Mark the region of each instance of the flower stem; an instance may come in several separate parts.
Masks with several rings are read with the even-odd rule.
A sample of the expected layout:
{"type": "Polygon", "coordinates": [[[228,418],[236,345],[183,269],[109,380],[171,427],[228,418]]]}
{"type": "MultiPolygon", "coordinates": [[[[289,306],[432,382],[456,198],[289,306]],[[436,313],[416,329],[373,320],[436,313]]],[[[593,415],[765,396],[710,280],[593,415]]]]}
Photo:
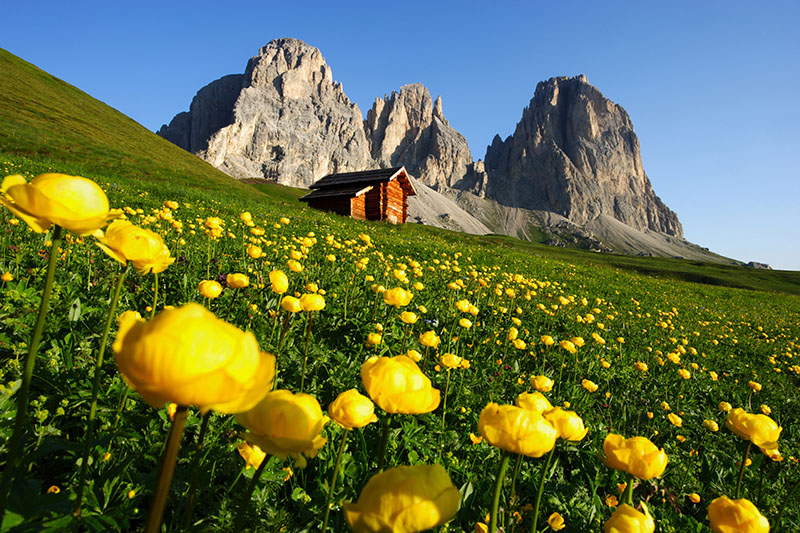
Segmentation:
{"type": "Polygon", "coordinates": [[[549,454],[542,472],[537,492],[536,503],[534,508],[533,519],[531,529],[532,533],[536,533],[537,529],[536,530],[537,525],[543,491],[544,486],[547,476],[554,454],[556,448],[555,444],[549,454]]]}
{"type": "Polygon", "coordinates": [[[96,411],[100,380],[101,370],[104,360],[104,354],[112,321],[114,317],[122,286],[128,270],[124,269],[119,277],[111,301],[95,364],[92,389],[92,396],[86,430],[81,462],[81,467],[77,489],[76,504],[74,515],[80,517],[85,482],[88,465],[88,458],[92,441],[94,436],[96,411]]]}
{"type": "Polygon", "coordinates": [[[193,511],[195,501],[197,484],[199,477],[199,468],[202,455],[204,439],[208,428],[211,411],[209,410],[203,417],[196,447],[191,466],[192,476],[189,491],[187,497],[188,503],[184,514],[183,525],[184,529],[188,528],[193,511]]]}
{"type": "Polygon", "coordinates": [[[41,341],[45,320],[48,311],[53,283],[56,264],[58,259],[58,249],[61,243],[62,233],[62,227],[55,225],[52,236],[46,278],[34,331],[25,360],[21,386],[18,393],[17,410],[13,432],[8,444],[6,465],[0,485],[0,521],[5,514],[6,501],[11,481],[19,459],[20,451],[24,442],[24,433],[27,426],[27,420],[28,398],[39,345],[41,341]]]}
{"type": "Polygon", "coordinates": [[[308,355],[310,336],[312,319],[313,315],[313,311],[310,311],[308,318],[307,333],[306,337],[305,350],[301,375],[301,380],[299,392],[303,393],[304,389],[304,385],[306,369],[307,365],[308,355]]]}
{"type": "Polygon", "coordinates": [[[388,436],[392,415],[391,413],[387,413],[382,422],[382,428],[381,439],[379,444],[378,457],[378,462],[377,466],[379,472],[383,471],[384,466],[385,462],[385,454],[388,440],[388,436]]]}
{"type": "Polygon", "coordinates": [[[245,514],[245,510],[254,490],[263,471],[269,461],[269,457],[265,456],[261,463],[255,472],[245,492],[240,499],[239,508],[236,517],[234,521],[234,525],[231,531],[242,531],[241,524],[245,514]]]}
{"type": "Polygon", "coordinates": [[[338,452],[330,484],[325,510],[321,532],[324,533],[326,530],[329,517],[330,507],[337,480],[339,468],[349,432],[351,430],[345,430],[338,452]]]}
{"type": "Polygon", "coordinates": [[[166,502],[170,488],[187,416],[188,407],[179,405],[175,413],[161,462],[156,488],[145,528],[145,533],[155,533],[160,531],[166,502]]]}
{"type": "Polygon", "coordinates": [[[445,387],[443,403],[442,424],[442,431],[444,430],[445,424],[445,420],[447,401],[448,392],[450,379],[450,373],[451,369],[448,367],[447,372],[446,387],[445,387]]]}
{"type": "Polygon", "coordinates": [[[154,292],[153,303],[152,305],[149,319],[152,320],[155,314],[158,300],[158,273],[154,272],[154,292]]]}
{"type": "Polygon", "coordinates": [[[626,482],[626,487],[624,492],[622,496],[623,503],[633,507],[633,489],[634,475],[628,474],[626,482]]]}
{"type": "MultiPolygon", "coordinates": [[[[512,476],[511,486],[509,502],[509,507],[511,508],[516,505],[517,496],[516,493],[516,483],[523,459],[523,455],[518,453],[516,459],[512,476]]],[[[505,526],[507,530],[508,523],[508,519],[509,513],[506,513],[505,526]]]]}
{"type": "Polygon", "coordinates": [[[489,533],[495,533],[498,519],[498,512],[500,496],[504,479],[505,477],[510,458],[510,454],[502,451],[502,456],[496,476],[490,516],[489,533]]]}
{"type": "Polygon", "coordinates": [[[751,441],[748,441],[747,446],[745,449],[744,455],[741,462],[740,469],[738,476],[736,489],[735,496],[736,499],[740,498],[742,484],[744,472],[751,447],[752,443],[751,441]]]}

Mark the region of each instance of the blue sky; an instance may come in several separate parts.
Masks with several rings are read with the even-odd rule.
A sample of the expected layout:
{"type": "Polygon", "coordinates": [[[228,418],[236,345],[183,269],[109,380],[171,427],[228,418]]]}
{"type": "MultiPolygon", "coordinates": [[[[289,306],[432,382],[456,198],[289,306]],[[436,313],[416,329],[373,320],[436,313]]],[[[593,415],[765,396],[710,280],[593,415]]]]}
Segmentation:
{"type": "Polygon", "coordinates": [[[319,48],[347,95],[366,113],[374,99],[415,81],[442,97],[445,116],[467,138],[474,158],[482,158],[494,134],[511,135],[538,82],[553,76],[586,74],[591,84],[628,111],[641,144],[643,163],[657,194],[678,214],[689,240],[732,258],[770,263],[775,268],[800,270],[800,107],[796,101],[800,78],[800,2],[681,1],[667,2],[564,1],[560,2],[390,2],[153,2],[146,0],[135,2],[0,2],[0,46],[100,99],[153,130],[187,108],[198,89],[223,75],[243,72],[248,59],[272,38],[295,37],[319,48]]]}

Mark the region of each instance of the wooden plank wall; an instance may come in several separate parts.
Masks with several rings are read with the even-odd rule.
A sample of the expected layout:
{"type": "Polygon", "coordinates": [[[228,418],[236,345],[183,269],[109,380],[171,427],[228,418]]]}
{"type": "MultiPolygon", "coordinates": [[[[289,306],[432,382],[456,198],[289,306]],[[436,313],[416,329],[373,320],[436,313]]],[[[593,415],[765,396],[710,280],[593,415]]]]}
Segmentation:
{"type": "Polygon", "coordinates": [[[356,197],[353,197],[350,201],[350,209],[351,217],[360,220],[367,220],[366,211],[366,199],[367,193],[366,193],[356,197]]]}
{"type": "Polygon", "coordinates": [[[367,220],[382,220],[383,211],[382,198],[382,186],[375,186],[365,194],[365,214],[367,220]]]}
{"type": "Polygon", "coordinates": [[[393,180],[385,184],[386,196],[385,219],[394,224],[404,223],[406,218],[406,195],[398,180],[393,180]]]}
{"type": "Polygon", "coordinates": [[[338,198],[325,198],[309,200],[308,205],[313,208],[321,210],[333,212],[340,215],[346,216],[350,216],[350,199],[345,197],[338,198]]]}

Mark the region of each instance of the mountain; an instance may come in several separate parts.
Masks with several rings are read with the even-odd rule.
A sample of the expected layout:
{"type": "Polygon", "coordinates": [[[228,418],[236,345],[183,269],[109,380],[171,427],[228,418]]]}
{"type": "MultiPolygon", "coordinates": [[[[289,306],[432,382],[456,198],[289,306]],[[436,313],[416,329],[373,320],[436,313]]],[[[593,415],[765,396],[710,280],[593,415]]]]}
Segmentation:
{"type": "Polygon", "coordinates": [[[642,165],[639,143],[629,116],[622,107],[609,100],[583,76],[553,78],[539,83],[513,134],[504,140],[496,135],[483,160],[474,161],[466,140],[445,118],[441,96],[434,99],[422,84],[410,84],[375,100],[365,119],[357,105],[349,100],[319,50],[295,39],[277,39],[267,44],[248,63],[244,73],[226,76],[199,90],[187,112],[180,113],[157,133],[236,178],[262,178],[297,187],[306,187],[329,173],[405,165],[420,187],[428,187],[424,199],[410,205],[410,219],[469,232],[490,231],[555,245],[634,254],[699,258],[717,261],[721,258],[684,240],[679,217],[657,197],[642,165]],[[465,221],[471,215],[475,220],[453,226],[452,220],[465,221]]]}
{"type": "Polygon", "coordinates": [[[555,212],[582,227],[604,214],[634,229],[653,231],[676,237],[682,237],[683,231],[677,216],[655,194],[642,165],[639,143],[630,118],[623,108],[607,99],[581,75],[573,78],[558,77],[539,83],[513,134],[504,141],[497,135],[487,150],[484,162],[488,176],[485,196],[508,206],[555,212]]]}

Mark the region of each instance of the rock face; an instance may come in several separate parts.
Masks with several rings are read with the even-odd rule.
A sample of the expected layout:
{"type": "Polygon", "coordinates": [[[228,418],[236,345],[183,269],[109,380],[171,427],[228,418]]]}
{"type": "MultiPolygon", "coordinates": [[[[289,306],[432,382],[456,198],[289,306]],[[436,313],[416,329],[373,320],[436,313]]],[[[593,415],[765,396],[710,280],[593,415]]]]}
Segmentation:
{"type": "Polygon", "coordinates": [[[216,167],[237,178],[263,177],[288,185],[307,187],[321,177],[331,173],[362,170],[373,165],[364,131],[362,115],[356,104],[350,102],[340,84],[335,81],[319,50],[295,39],[278,39],[271,42],[261,49],[258,55],[250,59],[244,74],[227,76],[201,89],[195,97],[188,113],[181,113],[159,131],[159,135],[198,155],[216,167]]]}
{"type": "Polygon", "coordinates": [[[655,194],[642,166],[639,144],[630,119],[624,109],[607,99],[581,75],[573,78],[564,77],[552,78],[537,85],[534,96],[512,135],[504,141],[497,135],[487,150],[485,164],[488,179],[473,177],[463,185],[473,188],[475,192],[509,206],[554,212],[581,226],[601,215],[607,215],[635,229],[655,231],[678,237],[682,236],[682,227],[676,216],[655,194]]]}
{"type": "Polygon", "coordinates": [[[370,151],[374,160],[382,167],[405,165],[406,169],[421,182],[435,189],[451,187],[465,175],[473,160],[466,139],[449,124],[443,113],[441,96],[433,101],[427,88],[420,84],[410,84],[382,99],[377,97],[365,121],[365,132],[370,144],[370,151]]]}

